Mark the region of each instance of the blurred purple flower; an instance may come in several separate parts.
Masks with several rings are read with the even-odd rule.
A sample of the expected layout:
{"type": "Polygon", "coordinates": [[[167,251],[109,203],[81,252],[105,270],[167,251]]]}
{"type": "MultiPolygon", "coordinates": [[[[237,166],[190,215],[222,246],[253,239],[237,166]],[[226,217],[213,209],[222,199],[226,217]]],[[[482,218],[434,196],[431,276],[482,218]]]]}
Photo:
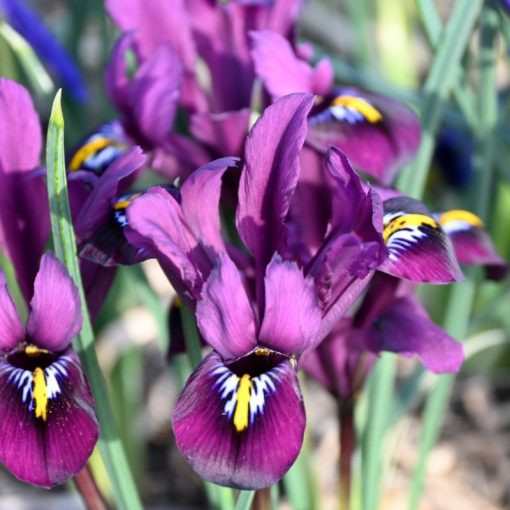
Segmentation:
{"type": "Polygon", "coordinates": [[[79,102],[86,102],[88,94],[87,87],[80,71],[71,57],[45,25],[41,18],[25,4],[23,0],[0,0],[0,11],[12,27],[27,40],[36,53],[45,63],[58,79],[64,89],[64,93],[69,95],[79,102]]]}
{"type": "Polygon", "coordinates": [[[4,275],[0,273],[0,411],[2,418],[0,425],[0,461],[20,480],[43,487],[49,487],[65,482],[84,467],[93,450],[98,438],[98,425],[94,409],[94,401],[81,367],[78,356],[70,346],[73,337],[79,333],[82,323],[78,290],[62,265],[51,253],[42,256],[40,269],[36,276],[27,325],[23,327],[8,289],[4,275]]]}
{"type": "Polygon", "coordinates": [[[322,59],[314,69],[306,61],[299,58],[287,40],[277,33],[266,31],[252,32],[253,46],[252,51],[256,72],[273,99],[295,92],[306,92],[316,94],[318,98],[310,114],[307,144],[324,155],[330,146],[338,147],[344,152],[355,167],[386,184],[391,182],[399,168],[410,160],[418,146],[420,138],[420,127],[416,115],[407,107],[394,100],[349,87],[336,87],[333,83],[333,71],[330,61],[326,58],[322,59]]]}

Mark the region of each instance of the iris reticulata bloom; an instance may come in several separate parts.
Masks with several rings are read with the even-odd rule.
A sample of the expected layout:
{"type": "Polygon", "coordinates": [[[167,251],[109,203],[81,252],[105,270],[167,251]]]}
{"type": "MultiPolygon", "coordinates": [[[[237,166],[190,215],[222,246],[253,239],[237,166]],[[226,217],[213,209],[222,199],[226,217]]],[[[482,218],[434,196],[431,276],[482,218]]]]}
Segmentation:
{"type": "Polygon", "coordinates": [[[70,346],[73,337],[79,333],[82,323],[78,290],[60,262],[51,253],[42,256],[39,272],[36,277],[27,325],[23,327],[13,301],[9,293],[4,275],[0,276],[0,407],[0,461],[20,480],[44,487],[50,487],[64,482],[83,468],[91,454],[98,437],[98,424],[94,409],[94,401],[81,367],[78,356],[70,346]]]}
{"type": "Polygon", "coordinates": [[[128,226],[125,234],[134,245],[152,250],[177,291],[194,310],[202,337],[213,349],[188,380],[174,411],[173,424],[177,445],[196,471],[208,481],[240,488],[259,488],[271,485],[283,475],[295,460],[301,447],[305,418],[295,367],[301,355],[316,346],[361,293],[373,270],[388,256],[382,237],[382,205],[375,194],[362,188],[359,178],[339,151],[329,151],[326,165],[336,193],[325,193],[323,200],[329,204],[329,227],[316,246],[300,244],[299,251],[309,251],[305,264],[295,254],[295,246],[301,242],[292,231],[292,216],[296,202],[300,164],[299,157],[306,135],[308,114],[313,104],[313,95],[295,94],[280,99],[267,109],[251,130],[245,146],[245,163],[240,180],[236,220],[237,230],[250,256],[226,244],[221,233],[218,208],[222,173],[236,160],[227,158],[205,165],[185,180],[177,197],[154,187],[127,207],[128,226]]]}
{"type": "Polygon", "coordinates": [[[295,92],[304,92],[316,94],[317,99],[310,113],[307,145],[324,155],[330,146],[341,148],[356,168],[384,183],[389,183],[400,168],[410,160],[418,146],[420,138],[420,126],[417,117],[409,108],[395,100],[350,87],[339,87],[334,85],[332,65],[327,58],[323,59],[313,68],[296,54],[287,40],[276,33],[265,31],[256,31],[251,33],[253,41],[252,55],[255,63],[256,72],[273,99],[295,92]]]}

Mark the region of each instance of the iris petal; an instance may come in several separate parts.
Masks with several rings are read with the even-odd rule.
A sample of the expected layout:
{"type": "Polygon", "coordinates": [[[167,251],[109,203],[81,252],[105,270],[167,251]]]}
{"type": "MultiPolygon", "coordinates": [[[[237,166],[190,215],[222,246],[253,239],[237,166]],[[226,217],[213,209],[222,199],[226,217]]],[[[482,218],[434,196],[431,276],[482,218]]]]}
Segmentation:
{"type": "Polygon", "coordinates": [[[479,217],[468,211],[460,210],[452,210],[434,215],[437,220],[452,242],[459,262],[463,264],[481,264],[487,267],[487,276],[496,280],[502,279],[506,275],[508,268],[508,264],[498,254],[488,234],[482,221],[479,217]]]}
{"type": "Polygon", "coordinates": [[[446,283],[463,279],[451,242],[439,224],[420,201],[404,197],[398,197],[385,201],[384,230],[383,234],[389,253],[389,257],[379,269],[395,276],[417,282],[446,283]]]}
{"type": "Polygon", "coordinates": [[[98,426],[93,407],[93,398],[83,374],[78,357],[71,349],[68,349],[45,367],[15,366],[5,359],[0,359],[0,413],[2,417],[0,424],[0,460],[16,477],[31,484],[47,487],[62,483],[82,469],[92,452],[98,437],[98,426]]]}
{"type": "Polygon", "coordinates": [[[17,344],[23,340],[24,334],[24,330],[13,300],[8,290],[6,278],[0,269],[0,350],[6,352],[14,349],[17,344]]]}
{"type": "Polygon", "coordinates": [[[244,489],[257,489],[271,485],[284,475],[296,458],[301,448],[305,424],[305,415],[296,373],[289,360],[279,355],[277,363],[266,371],[252,370],[262,362],[270,360],[274,355],[261,350],[259,355],[255,354],[233,365],[226,366],[215,351],[206,357],[189,379],[176,405],[173,418],[173,427],[178,447],[196,472],[205,479],[221,485],[244,489]],[[243,366],[238,364],[244,361],[248,362],[243,366]]]}
{"type": "Polygon", "coordinates": [[[329,146],[335,146],[344,151],[355,166],[384,183],[390,183],[400,167],[409,161],[417,148],[420,138],[420,127],[416,115],[407,107],[394,100],[352,88],[337,88],[313,109],[310,116],[307,142],[318,150],[325,152],[329,146]]]}
{"type": "Polygon", "coordinates": [[[423,308],[416,299],[403,297],[397,300],[377,319],[368,334],[368,344],[370,349],[376,352],[387,351],[398,353],[409,356],[417,355],[426,368],[435,373],[454,372],[459,370],[464,358],[462,345],[431,321],[423,308]]]}
{"type": "Polygon", "coordinates": [[[31,311],[27,324],[27,334],[39,346],[57,352],[67,348],[76,334],[81,330],[82,322],[78,289],[62,264],[52,253],[49,252],[42,256],[40,268],[34,283],[34,295],[31,301],[31,311]]]}

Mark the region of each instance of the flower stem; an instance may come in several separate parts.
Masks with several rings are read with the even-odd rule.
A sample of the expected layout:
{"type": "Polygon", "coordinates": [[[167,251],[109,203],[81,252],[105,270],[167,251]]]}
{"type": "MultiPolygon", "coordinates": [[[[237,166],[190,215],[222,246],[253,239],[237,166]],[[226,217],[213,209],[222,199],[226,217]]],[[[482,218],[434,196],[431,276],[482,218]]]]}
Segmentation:
{"type": "Polygon", "coordinates": [[[96,483],[92,473],[88,465],[87,464],[73,479],[74,483],[87,509],[88,510],[107,510],[108,506],[96,483]]]}
{"type": "Polygon", "coordinates": [[[340,510],[350,510],[351,506],[351,493],[352,471],[352,459],[356,444],[356,440],[354,424],[354,404],[352,400],[348,400],[340,403],[338,411],[339,416],[340,434],[340,481],[339,485],[340,489],[340,510]]]}
{"type": "Polygon", "coordinates": [[[108,394],[108,389],[99,365],[94,347],[94,337],[87,308],[76,251],[76,244],[69,206],[64,151],[64,120],[61,107],[61,93],[59,89],[53,103],[48,129],[46,156],[47,170],[47,180],[54,249],[57,255],[63,262],[78,288],[80,295],[83,327],[73,344],[81,359],[95,398],[96,410],[100,426],[99,446],[116,495],[116,505],[122,509],[137,510],[142,508],[141,504],[118,432],[108,394]]]}
{"type": "Polygon", "coordinates": [[[254,496],[252,505],[251,510],[271,510],[271,488],[265,488],[256,491],[254,496]]]}

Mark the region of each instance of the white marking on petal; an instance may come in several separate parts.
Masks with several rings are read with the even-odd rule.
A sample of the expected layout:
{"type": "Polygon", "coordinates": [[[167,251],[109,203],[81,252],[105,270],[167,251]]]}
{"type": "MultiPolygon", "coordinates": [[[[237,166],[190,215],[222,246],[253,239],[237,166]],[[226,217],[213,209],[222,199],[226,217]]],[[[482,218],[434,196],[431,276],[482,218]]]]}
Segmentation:
{"type": "MultiPolygon", "coordinates": [[[[5,370],[9,375],[7,382],[13,384],[17,389],[21,391],[21,398],[23,403],[27,404],[29,412],[34,409],[33,389],[34,385],[34,380],[32,371],[16,367],[6,364],[5,370]]],[[[62,393],[62,384],[68,375],[66,364],[73,362],[68,356],[63,356],[47,367],[44,371],[46,386],[47,397],[49,401],[56,398],[62,393]]]]}
{"type": "MultiPolygon", "coordinates": [[[[250,424],[252,425],[256,417],[260,414],[264,414],[264,410],[266,402],[266,397],[270,394],[276,392],[276,384],[280,379],[279,374],[282,369],[277,366],[267,372],[254,377],[250,377],[251,385],[251,390],[249,406],[250,412],[250,424]]],[[[230,419],[233,418],[237,402],[237,394],[240,384],[241,378],[231,371],[225,366],[219,366],[211,374],[218,377],[212,388],[217,388],[221,399],[224,403],[223,414],[230,419]]]]}

